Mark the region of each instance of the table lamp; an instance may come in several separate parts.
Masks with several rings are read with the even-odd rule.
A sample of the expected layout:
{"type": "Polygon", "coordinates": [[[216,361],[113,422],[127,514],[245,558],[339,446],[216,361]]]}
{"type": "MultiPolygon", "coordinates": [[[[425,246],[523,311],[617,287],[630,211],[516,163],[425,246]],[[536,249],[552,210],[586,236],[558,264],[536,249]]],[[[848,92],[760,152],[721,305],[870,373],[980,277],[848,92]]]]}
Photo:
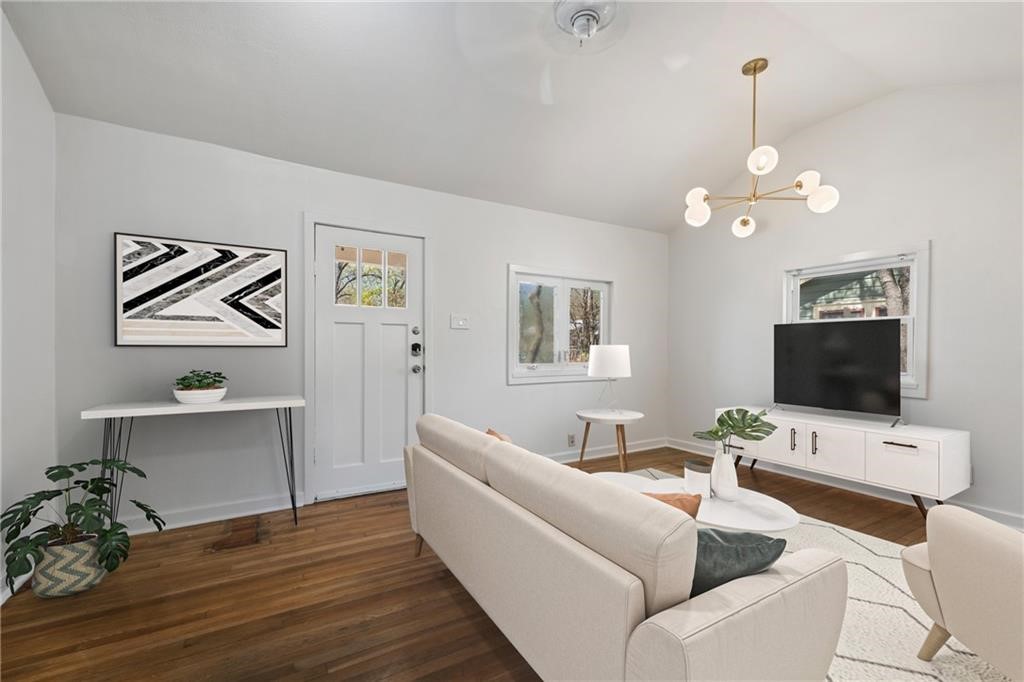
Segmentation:
{"type": "Polygon", "coordinates": [[[589,358],[587,376],[592,377],[606,378],[607,383],[600,396],[603,398],[605,390],[608,390],[611,396],[611,407],[615,409],[616,401],[612,380],[616,378],[626,378],[631,376],[629,345],[591,345],[589,351],[589,358]]]}

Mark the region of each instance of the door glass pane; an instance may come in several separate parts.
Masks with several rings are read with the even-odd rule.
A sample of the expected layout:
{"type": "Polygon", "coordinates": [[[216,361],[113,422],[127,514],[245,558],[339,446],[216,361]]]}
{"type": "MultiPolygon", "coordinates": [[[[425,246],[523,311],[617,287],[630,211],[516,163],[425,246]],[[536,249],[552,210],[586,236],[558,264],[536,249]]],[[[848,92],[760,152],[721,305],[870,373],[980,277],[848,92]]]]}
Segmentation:
{"type": "Polygon", "coordinates": [[[803,320],[856,318],[910,315],[911,276],[909,266],[891,268],[884,268],[846,273],[803,278],[799,279],[799,319],[803,320]]]}
{"type": "Polygon", "coordinates": [[[569,362],[587,362],[589,358],[589,346],[600,344],[601,311],[602,301],[601,291],[597,289],[571,287],[569,294],[569,362]]]}
{"type": "Polygon", "coordinates": [[[554,287],[525,281],[519,281],[519,346],[518,359],[521,364],[554,363],[554,287]]]}
{"type": "Polygon", "coordinates": [[[382,250],[363,248],[362,252],[361,271],[361,305],[371,307],[378,307],[382,305],[383,273],[382,250]]]}
{"type": "Polygon", "coordinates": [[[406,308],[406,283],[407,257],[406,253],[387,251],[387,283],[386,288],[387,306],[393,308],[406,308]]]}
{"type": "Polygon", "coordinates": [[[336,245],[335,250],[335,303],[341,305],[355,305],[357,301],[357,283],[356,279],[357,263],[357,249],[353,247],[336,245]]]}

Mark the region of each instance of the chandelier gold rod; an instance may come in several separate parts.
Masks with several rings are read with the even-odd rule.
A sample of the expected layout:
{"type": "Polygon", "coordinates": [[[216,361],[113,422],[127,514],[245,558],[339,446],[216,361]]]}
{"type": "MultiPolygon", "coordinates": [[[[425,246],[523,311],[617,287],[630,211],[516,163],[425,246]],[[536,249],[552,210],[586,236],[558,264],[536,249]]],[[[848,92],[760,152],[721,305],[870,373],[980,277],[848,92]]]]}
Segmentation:
{"type": "Polygon", "coordinates": [[[728,196],[722,195],[716,196],[708,195],[707,199],[708,201],[729,200],[747,200],[750,198],[749,195],[739,196],[728,196]]]}
{"type": "Polygon", "coordinates": [[[749,203],[749,197],[742,197],[734,201],[724,204],[718,206],[710,207],[710,211],[715,211],[724,208],[736,205],[745,202],[749,203]]]}
{"type": "Polygon", "coordinates": [[[795,197],[764,196],[761,196],[758,200],[776,201],[774,200],[803,201],[807,201],[806,197],[797,196],[795,197]]]}
{"type": "Polygon", "coordinates": [[[761,198],[766,197],[786,191],[792,189],[796,188],[796,183],[790,185],[766,192],[757,195],[757,198],[761,198]]]}

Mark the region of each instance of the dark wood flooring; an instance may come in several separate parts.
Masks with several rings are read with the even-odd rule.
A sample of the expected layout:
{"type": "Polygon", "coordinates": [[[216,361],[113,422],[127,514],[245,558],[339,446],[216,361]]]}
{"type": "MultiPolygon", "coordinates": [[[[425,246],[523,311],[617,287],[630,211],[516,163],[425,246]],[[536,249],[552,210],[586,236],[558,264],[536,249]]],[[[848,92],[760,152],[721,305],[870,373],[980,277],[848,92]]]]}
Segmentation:
{"type": "MultiPolygon", "coordinates": [[[[316,504],[300,509],[301,525],[293,527],[290,510],[134,537],[131,559],[93,591],[67,598],[42,601],[25,588],[0,608],[0,676],[5,680],[241,680],[301,680],[326,678],[352,680],[536,680],[532,670],[429,549],[415,559],[404,490],[316,504]]],[[[741,466],[740,484],[782,499],[804,514],[904,544],[924,540],[924,523],[916,508],[741,466]]],[[[678,474],[688,453],[664,448],[630,455],[630,468],[654,467],[678,474]]],[[[581,467],[589,471],[617,470],[616,458],[587,460],[581,467]]]]}

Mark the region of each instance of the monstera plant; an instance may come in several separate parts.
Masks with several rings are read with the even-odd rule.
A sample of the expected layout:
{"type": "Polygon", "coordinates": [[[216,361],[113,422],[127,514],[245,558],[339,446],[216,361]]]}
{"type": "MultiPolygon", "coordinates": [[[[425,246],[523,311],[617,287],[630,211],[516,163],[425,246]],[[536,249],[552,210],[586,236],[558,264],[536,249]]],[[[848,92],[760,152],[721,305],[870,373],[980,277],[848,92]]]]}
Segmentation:
{"type": "Polygon", "coordinates": [[[776,426],[762,418],[768,413],[764,410],[754,413],[744,408],[734,408],[722,412],[717,419],[715,425],[710,430],[694,432],[693,436],[702,440],[722,442],[724,453],[729,453],[733,437],[749,441],[761,441],[768,437],[776,430],[776,426]]]}
{"type": "Polygon", "coordinates": [[[711,478],[712,492],[726,501],[738,499],[740,493],[737,478],[730,451],[733,437],[748,441],[762,441],[776,431],[776,426],[765,420],[766,410],[754,413],[744,408],[735,408],[721,412],[711,430],[693,432],[695,437],[704,440],[722,443],[722,451],[716,454],[712,467],[711,478]]]}
{"type": "MultiPolygon", "coordinates": [[[[128,556],[130,544],[126,526],[116,521],[120,496],[118,490],[126,474],[146,478],[142,470],[122,460],[94,459],[86,462],[50,466],[45,471],[46,477],[57,485],[56,489],[33,492],[6,509],[0,517],[0,528],[7,546],[4,553],[7,585],[13,590],[15,578],[34,572],[33,589],[37,595],[45,597],[69,595],[93,587],[109,572],[115,571],[128,556]],[[46,525],[29,531],[30,526],[37,520],[47,521],[46,525]]],[[[131,501],[159,531],[164,527],[164,521],[152,507],[133,498],[131,501]]]]}

